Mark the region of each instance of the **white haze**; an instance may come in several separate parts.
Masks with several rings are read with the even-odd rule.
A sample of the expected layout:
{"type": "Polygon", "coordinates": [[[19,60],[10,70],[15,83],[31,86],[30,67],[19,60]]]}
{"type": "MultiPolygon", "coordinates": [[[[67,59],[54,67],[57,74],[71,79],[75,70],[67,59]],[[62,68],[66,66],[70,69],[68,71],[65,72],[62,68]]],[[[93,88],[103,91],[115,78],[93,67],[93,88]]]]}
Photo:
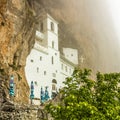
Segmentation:
{"type": "Polygon", "coordinates": [[[119,41],[120,44],[120,0],[108,0],[108,5],[109,3],[110,10],[113,20],[116,31],[119,38],[118,37],[119,41]]]}

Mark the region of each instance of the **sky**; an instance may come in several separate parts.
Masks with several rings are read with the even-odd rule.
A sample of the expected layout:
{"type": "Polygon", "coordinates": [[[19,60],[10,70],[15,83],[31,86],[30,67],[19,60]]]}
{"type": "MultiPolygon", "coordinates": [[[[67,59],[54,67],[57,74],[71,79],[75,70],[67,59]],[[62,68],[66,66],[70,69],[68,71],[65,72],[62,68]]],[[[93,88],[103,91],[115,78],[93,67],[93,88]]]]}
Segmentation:
{"type": "Polygon", "coordinates": [[[108,3],[110,7],[110,10],[113,20],[116,30],[117,34],[119,38],[119,44],[120,42],[120,0],[108,0],[108,3]]]}

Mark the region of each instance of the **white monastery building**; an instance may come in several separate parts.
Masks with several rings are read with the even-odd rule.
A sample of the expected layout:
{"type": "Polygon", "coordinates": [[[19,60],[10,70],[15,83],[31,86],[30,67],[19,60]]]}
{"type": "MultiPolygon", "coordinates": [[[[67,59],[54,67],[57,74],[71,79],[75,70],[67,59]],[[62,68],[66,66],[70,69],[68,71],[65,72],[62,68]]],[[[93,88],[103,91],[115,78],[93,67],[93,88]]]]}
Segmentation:
{"type": "Polygon", "coordinates": [[[43,16],[40,19],[36,33],[35,43],[33,48],[27,58],[25,70],[26,76],[29,86],[30,86],[32,80],[34,84],[34,94],[35,98],[40,99],[40,93],[41,87],[45,90],[46,85],[48,88],[50,99],[52,95],[54,95],[62,86],[63,88],[63,83],[62,83],[65,79],[67,77],[71,76],[73,72],[75,66],[77,66],[78,62],[78,52],[76,49],[68,48],[63,48],[63,54],[62,56],[59,50],[58,33],[58,22],[53,19],[50,15],[47,14],[43,16]]]}

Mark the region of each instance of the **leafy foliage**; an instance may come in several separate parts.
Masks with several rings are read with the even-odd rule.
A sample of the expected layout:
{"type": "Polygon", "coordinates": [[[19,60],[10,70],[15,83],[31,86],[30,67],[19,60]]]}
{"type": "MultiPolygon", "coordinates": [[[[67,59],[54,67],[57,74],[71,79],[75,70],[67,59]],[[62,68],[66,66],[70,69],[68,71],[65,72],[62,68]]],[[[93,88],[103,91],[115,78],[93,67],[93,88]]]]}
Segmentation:
{"type": "Polygon", "coordinates": [[[72,77],[66,78],[66,81],[64,82],[65,86],[60,92],[60,93],[62,96],[60,104],[54,105],[51,102],[50,104],[46,106],[47,111],[52,115],[55,120],[120,120],[120,89],[119,85],[120,81],[120,73],[115,73],[105,74],[97,73],[97,80],[93,80],[89,79],[90,73],[91,75],[91,70],[83,69],[85,70],[75,69],[73,73],[72,77]]]}

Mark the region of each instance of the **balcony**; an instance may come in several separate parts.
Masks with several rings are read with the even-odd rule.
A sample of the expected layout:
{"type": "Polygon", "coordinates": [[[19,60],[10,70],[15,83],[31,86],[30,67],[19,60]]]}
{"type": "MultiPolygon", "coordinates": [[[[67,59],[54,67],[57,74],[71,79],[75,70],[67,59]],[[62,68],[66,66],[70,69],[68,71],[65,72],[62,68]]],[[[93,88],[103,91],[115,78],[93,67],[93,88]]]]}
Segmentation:
{"type": "Polygon", "coordinates": [[[36,49],[44,53],[48,54],[48,49],[46,47],[42,46],[37,42],[35,42],[34,47],[36,49]]]}
{"type": "Polygon", "coordinates": [[[39,39],[44,39],[44,34],[39,31],[36,31],[36,37],[39,39]]]}

